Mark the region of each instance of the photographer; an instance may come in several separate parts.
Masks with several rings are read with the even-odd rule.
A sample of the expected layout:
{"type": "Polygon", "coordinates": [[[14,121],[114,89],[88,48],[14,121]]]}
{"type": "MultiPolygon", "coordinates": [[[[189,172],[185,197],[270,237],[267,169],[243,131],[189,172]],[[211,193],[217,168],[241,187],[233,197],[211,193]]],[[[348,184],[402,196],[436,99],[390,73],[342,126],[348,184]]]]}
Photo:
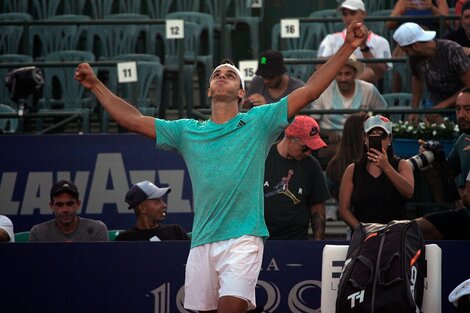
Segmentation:
{"type": "Polygon", "coordinates": [[[422,216],[426,214],[447,209],[454,206],[453,202],[460,197],[456,193],[456,189],[453,180],[450,176],[446,161],[445,154],[442,144],[437,141],[428,141],[418,140],[420,147],[419,153],[407,160],[414,172],[415,184],[415,192],[411,202],[417,203],[415,209],[416,215],[412,217],[422,216]]]}
{"type": "Polygon", "coordinates": [[[451,209],[444,211],[426,215],[417,219],[423,232],[424,238],[429,240],[450,239],[470,239],[470,214],[469,210],[470,204],[469,198],[470,188],[469,178],[470,160],[470,88],[465,88],[458,94],[455,107],[456,111],[457,123],[462,134],[457,140],[453,148],[447,157],[446,162],[449,172],[449,177],[453,178],[456,177],[455,181],[460,197],[465,200],[463,204],[456,204],[455,209],[451,209]]]}

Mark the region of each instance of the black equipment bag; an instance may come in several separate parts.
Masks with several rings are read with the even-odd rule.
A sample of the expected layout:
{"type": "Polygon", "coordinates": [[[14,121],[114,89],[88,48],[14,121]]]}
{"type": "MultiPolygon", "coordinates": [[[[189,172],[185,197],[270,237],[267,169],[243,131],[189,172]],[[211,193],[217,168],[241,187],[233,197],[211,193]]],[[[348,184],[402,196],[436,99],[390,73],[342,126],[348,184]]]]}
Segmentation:
{"type": "Polygon", "coordinates": [[[360,223],[355,229],[349,246],[345,263],[338,287],[338,291],[336,303],[336,313],[352,312],[401,313],[420,313],[422,304],[424,287],[424,277],[426,276],[425,245],[419,225],[414,221],[393,221],[387,224],[367,223],[360,223]]]}

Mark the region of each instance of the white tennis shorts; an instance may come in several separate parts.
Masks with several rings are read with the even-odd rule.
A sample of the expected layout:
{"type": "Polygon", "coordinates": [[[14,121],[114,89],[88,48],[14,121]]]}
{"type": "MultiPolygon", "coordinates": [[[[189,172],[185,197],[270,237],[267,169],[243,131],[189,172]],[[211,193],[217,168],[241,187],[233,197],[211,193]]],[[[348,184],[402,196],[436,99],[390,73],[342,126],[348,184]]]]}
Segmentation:
{"type": "Polygon", "coordinates": [[[191,310],[206,311],[217,309],[219,298],[225,296],[231,296],[243,299],[248,302],[248,309],[252,309],[256,307],[255,293],[255,289],[262,263],[264,247],[263,238],[246,235],[241,237],[207,244],[192,248],[189,254],[186,266],[185,291],[184,307],[191,310]]]}

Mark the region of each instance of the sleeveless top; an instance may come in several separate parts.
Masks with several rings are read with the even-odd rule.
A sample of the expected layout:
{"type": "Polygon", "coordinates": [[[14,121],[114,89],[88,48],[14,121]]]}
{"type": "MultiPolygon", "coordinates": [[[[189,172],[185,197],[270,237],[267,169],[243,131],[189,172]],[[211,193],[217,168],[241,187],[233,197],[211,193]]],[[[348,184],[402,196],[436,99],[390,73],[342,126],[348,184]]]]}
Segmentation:
{"type": "MultiPolygon", "coordinates": [[[[406,208],[406,203],[407,199],[403,197],[393,185],[389,178],[383,173],[379,176],[375,178],[367,171],[365,163],[363,166],[356,160],[353,175],[353,179],[354,189],[351,202],[354,215],[360,222],[371,223],[387,223],[393,220],[398,220],[407,219],[406,208]]],[[[397,171],[400,159],[389,160],[393,168],[397,171]]]]}
{"type": "MultiPolygon", "coordinates": [[[[416,23],[430,30],[439,31],[439,21],[436,19],[420,19],[422,20],[417,20],[416,23]]],[[[411,10],[406,10],[403,15],[406,16],[433,16],[433,14],[432,9],[413,9],[411,10]]],[[[437,6],[437,2],[438,1],[434,0],[432,2],[433,5],[437,6]]]]}

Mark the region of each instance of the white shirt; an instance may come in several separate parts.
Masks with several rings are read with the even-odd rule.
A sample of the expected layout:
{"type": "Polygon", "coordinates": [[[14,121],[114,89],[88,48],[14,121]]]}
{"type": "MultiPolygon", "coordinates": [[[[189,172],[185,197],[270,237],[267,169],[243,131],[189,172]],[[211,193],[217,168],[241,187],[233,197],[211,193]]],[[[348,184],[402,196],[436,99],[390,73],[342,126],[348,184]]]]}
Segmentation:
{"type": "MultiPolygon", "coordinates": [[[[345,40],[347,30],[345,28],[343,31],[327,35],[322,41],[319,46],[318,51],[317,57],[327,57],[331,56],[336,53],[343,44],[345,40]]],[[[385,38],[370,31],[367,40],[367,45],[370,49],[375,58],[391,58],[391,50],[389,42],[385,38]]],[[[358,47],[354,52],[355,57],[359,59],[365,58],[363,54],[358,47]]],[[[393,64],[391,62],[387,63],[388,68],[392,68],[393,64]]]]}
{"type": "MultiPolygon", "coordinates": [[[[356,84],[354,94],[351,98],[346,98],[341,94],[335,80],[328,87],[313,104],[312,109],[322,110],[349,109],[362,109],[366,110],[370,109],[385,108],[388,106],[386,101],[374,85],[365,81],[355,79],[356,84]]],[[[346,119],[351,114],[321,114],[311,116],[318,121],[321,129],[327,129],[342,130],[346,119]]]]}
{"type": "Polygon", "coordinates": [[[8,234],[10,238],[9,242],[14,242],[15,240],[14,235],[13,224],[9,218],[3,215],[0,215],[0,229],[1,229],[5,230],[8,234]]]}

